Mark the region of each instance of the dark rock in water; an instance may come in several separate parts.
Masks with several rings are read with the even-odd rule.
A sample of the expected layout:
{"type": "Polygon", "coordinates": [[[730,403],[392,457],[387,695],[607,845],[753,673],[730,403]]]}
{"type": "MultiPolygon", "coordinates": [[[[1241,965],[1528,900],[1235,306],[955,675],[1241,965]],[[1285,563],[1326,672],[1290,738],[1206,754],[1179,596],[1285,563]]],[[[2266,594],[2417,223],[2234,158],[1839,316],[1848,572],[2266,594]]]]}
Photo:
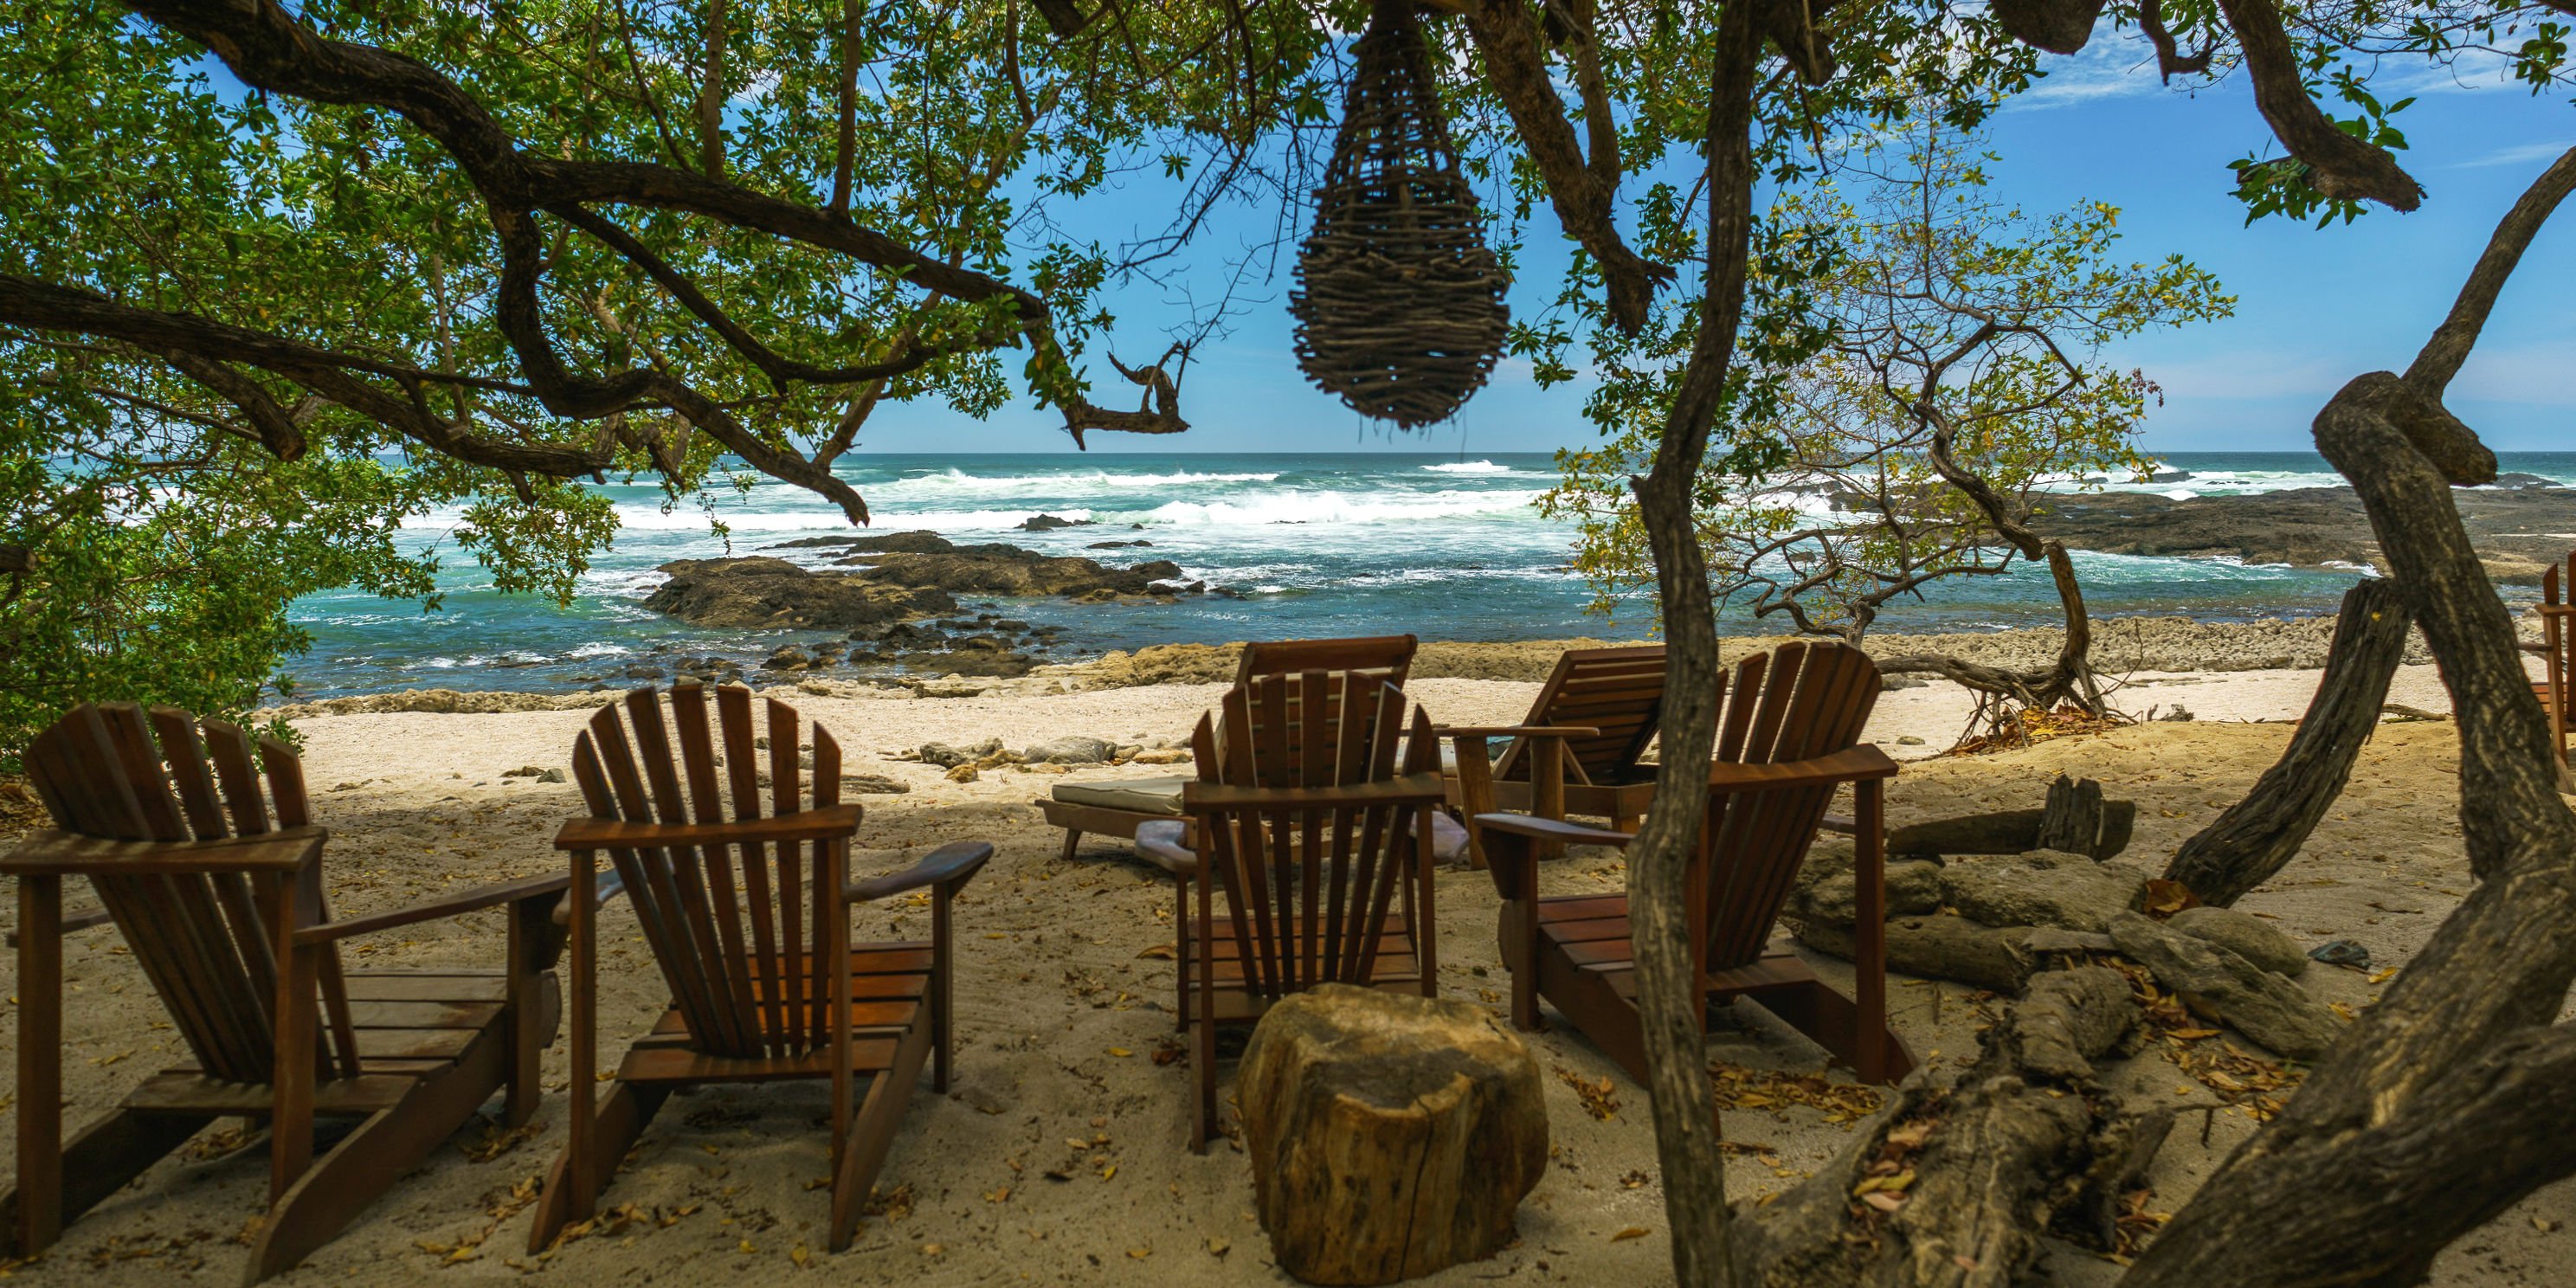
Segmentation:
{"type": "MultiPolygon", "coordinates": [[[[2287,490],[2253,495],[2209,495],[2177,500],[2149,492],[2108,492],[2045,498],[2038,526],[2072,548],[2111,554],[2186,557],[2231,557],[2255,564],[2374,566],[2378,543],[2356,494],[2346,487],[2287,490]]],[[[2543,535],[2576,526],[2576,489],[2526,485],[2458,489],[2451,494],[2472,542],[2490,566],[2490,576],[2517,582],[2537,577],[2537,566],[2566,553],[2566,540],[2543,535]]]]}
{"type": "Polygon", "coordinates": [[[1095,520],[1074,520],[1048,514],[1040,513],[1029,518],[1017,526],[1017,530],[1034,531],[1048,531],[1079,526],[1092,526],[1095,520]]]}
{"type": "Polygon", "coordinates": [[[944,552],[955,548],[951,542],[929,530],[909,530],[895,533],[858,536],[831,535],[800,539],[765,547],[769,549],[818,549],[837,548],[851,552],[895,552],[918,553],[944,552]]]}
{"type": "Polygon", "coordinates": [[[2152,474],[2149,481],[2156,483],[2166,483],[2188,481],[2195,477],[2193,472],[2185,470],[2159,470],[2152,474]]]}
{"type": "Polygon", "coordinates": [[[1013,619],[1004,619],[996,618],[989,623],[994,631],[1027,633],[1031,630],[1029,622],[1013,619]]]}
{"type": "Polygon", "coordinates": [[[2528,488],[2558,488],[2566,486],[2554,480],[2541,476],[2524,473],[2500,473],[2493,486],[2519,489],[2528,488]]]}
{"type": "Polygon", "coordinates": [[[919,650],[945,648],[949,637],[943,632],[910,623],[898,623],[884,630],[880,636],[881,642],[890,647],[919,650]]]}
{"type": "Polygon", "coordinates": [[[775,557],[752,557],[675,561],[660,568],[671,577],[644,602],[646,607],[706,628],[852,628],[907,619],[954,609],[954,599],[940,589],[898,584],[842,573],[818,573],[775,557]]]}
{"type": "Polygon", "coordinates": [[[1137,539],[1123,541],[1115,540],[1090,543],[1087,548],[1096,549],[1114,549],[1134,547],[1150,547],[1154,544],[1150,540],[1137,539]]]}
{"type": "Polygon", "coordinates": [[[1059,557],[1002,545],[963,548],[945,553],[887,554],[854,575],[876,582],[952,593],[975,593],[1020,596],[1053,595],[1080,597],[1106,591],[1112,594],[1143,594],[1152,580],[1176,578],[1182,569],[1170,561],[1152,561],[1127,569],[1109,567],[1085,557],[1059,557]]]}
{"type": "Polygon", "coordinates": [[[1203,594],[1207,589],[1205,581],[1195,581],[1184,583],[1173,581],[1157,581],[1148,586],[1147,593],[1160,596],[1177,596],[1185,594],[1203,594]]]}

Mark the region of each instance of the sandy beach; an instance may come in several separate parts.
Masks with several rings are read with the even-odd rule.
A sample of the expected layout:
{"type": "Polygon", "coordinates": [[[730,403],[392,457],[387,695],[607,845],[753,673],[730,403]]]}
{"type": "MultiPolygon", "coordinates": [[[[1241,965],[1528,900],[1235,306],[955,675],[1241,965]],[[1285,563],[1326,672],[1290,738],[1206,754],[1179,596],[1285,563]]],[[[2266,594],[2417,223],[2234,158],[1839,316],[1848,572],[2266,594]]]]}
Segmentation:
{"type": "MultiPolygon", "coordinates": [[[[772,690],[837,732],[856,772],[886,774],[910,790],[869,796],[855,868],[890,871],[949,839],[987,838],[998,854],[960,904],[959,1075],[948,1097],[919,1096],[883,1173],[881,1204],[848,1254],[821,1252],[827,1137],[822,1086],[699,1089],[668,1106],[602,1201],[620,1216],[540,1257],[526,1253],[527,1197],[563,1139],[562,1101],[550,1097],[526,1139],[470,1130],[281,1284],[453,1282],[536,1275],[559,1283],[773,1283],[805,1272],[858,1283],[1276,1283],[1242,1155],[1221,1142],[1202,1158],[1185,1150],[1187,1068],[1155,1059],[1172,1038],[1169,884],[1116,840],[1093,837],[1069,863],[1030,804],[1061,777],[1004,768],[962,785],[899,755],[928,741],[1026,743],[1074,732],[1145,745],[1178,740],[1221,691],[1222,655],[1203,650],[1131,657],[1004,680],[911,687],[816,680],[772,690]]],[[[2105,633],[2127,710],[2192,714],[1975,758],[1940,755],[1963,725],[1968,695],[1944,681],[1888,691],[1868,731],[1907,765],[1890,792],[1890,823],[2036,804],[2054,774],[2089,776],[2142,807],[2127,861],[2153,870],[2273,763],[2309,697],[2330,622],[2105,633]]],[[[580,806],[574,788],[504,773],[561,766],[595,695],[351,700],[296,709],[338,913],[365,914],[448,888],[553,870],[548,836],[580,806]]],[[[2369,947],[2371,973],[2315,966],[2301,980],[2320,1000],[2360,1009],[2425,940],[2470,882],[2457,824],[2455,731],[2440,718],[2390,720],[2363,752],[2349,790],[2290,869],[2240,904],[2308,946],[2343,937],[2369,947]]],[[[1530,1038],[1547,1079],[1554,1163],[1522,1210],[1518,1245],[1421,1282],[1669,1283],[1663,1215],[1644,1095],[1581,1036],[1560,1025],[1530,1038]]],[[[231,1282],[266,1180],[261,1148],[212,1132],[83,1220],[43,1260],[8,1271],[33,1283],[231,1282]]],[[[1869,1094],[1807,1090],[1822,1053],[1743,1006],[1708,1056],[1746,1070],[1727,1118],[1730,1193],[1743,1198],[1787,1187],[1840,1148],[1869,1094]]],[[[75,1123],[181,1052],[112,928],[71,937],[64,1070],[75,1123]]],[[[2542,1190],[2449,1250],[2433,1278],[2440,1285],[2562,1284],[2576,1251],[2576,1184],[2542,1190]]],[[[2123,1090],[2211,1113],[2185,1116],[2156,1164],[2154,1208],[2170,1212],[2254,1125],[2246,1111],[2152,1050],[2119,1068],[2123,1090]]],[[[1427,646],[1411,692],[1442,722],[1505,722],[1522,716],[1557,645],[1427,646]]],[[[1444,871],[1437,891],[1444,995],[1502,1008],[1493,886],[1482,872],[1444,871]]],[[[1946,1064],[1968,1053],[1989,1002],[1962,985],[1898,979],[1894,1021],[1920,1057],[1946,1064]]],[[[611,909],[601,1043],[611,1060],[665,1002],[630,914],[611,909]]],[[[495,963],[498,913],[351,944],[366,966],[495,963]]],[[[1578,850],[1542,874],[1550,892],[1618,888],[1623,872],[1612,854],[1578,850]]],[[[2431,666],[2404,666],[2389,700],[2439,716],[2448,703],[2431,666]]],[[[924,911],[903,903],[862,914],[862,935],[919,931],[924,911]]],[[[2052,1256],[2059,1282],[2105,1280],[2110,1265],[2069,1246],[2052,1256]]],[[[2054,649],[2036,633],[1949,638],[1992,654],[2054,649]]],[[[1839,961],[1808,953],[1830,979],[1849,980],[1839,961]]],[[[15,1052],[15,997],[0,1042],[15,1052]]],[[[561,1043],[548,1053],[549,1078],[563,1078],[561,1043]]],[[[1104,765],[1068,777],[1136,776],[1104,765]]]]}

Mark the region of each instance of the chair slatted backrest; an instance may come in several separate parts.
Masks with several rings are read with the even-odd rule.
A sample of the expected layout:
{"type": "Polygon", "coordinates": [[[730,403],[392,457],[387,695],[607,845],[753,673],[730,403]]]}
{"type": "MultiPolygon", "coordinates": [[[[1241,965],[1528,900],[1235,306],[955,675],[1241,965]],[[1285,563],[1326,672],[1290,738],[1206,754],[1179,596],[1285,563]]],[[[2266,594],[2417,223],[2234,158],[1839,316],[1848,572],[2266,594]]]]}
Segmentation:
{"type": "MultiPolygon", "coordinates": [[[[830,841],[610,851],[612,864],[697,1050],[737,1058],[787,1057],[827,1046],[832,988],[825,951],[841,892],[831,884],[830,841]]],[[[755,728],[752,693],[738,684],[715,689],[713,723],[704,687],[687,681],[671,689],[667,706],[650,685],[600,709],[575,743],[574,774],[593,817],[633,822],[706,825],[803,812],[809,799],[801,785],[798,711],[783,702],[764,698],[765,731],[755,728]],[[764,813],[757,741],[766,733],[769,797],[764,813]]],[[[840,803],[841,750],[819,722],[810,727],[813,808],[840,803]]]]}
{"type": "MultiPolygon", "coordinates": [[[[310,825],[310,811],[301,766],[291,749],[271,737],[254,740],[236,724],[213,719],[197,722],[174,708],[107,703],[79,705],[35,738],[23,758],[27,774],[59,830],[105,840],[144,842],[215,841],[310,825]]],[[[104,859],[85,874],[203,1070],[211,1077],[253,1084],[271,1081],[278,974],[271,914],[280,892],[249,872],[119,875],[114,859],[104,859]]],[[[356,1075],[355,1045],[336,950],[326,947],[321,976],[328,1044],[316,1044],[320,1072],[356,1075]]],[[[328,920],[318,865],[297,880],[295,918],[300,925],[328,920]]]]}
{"type": "MultiPolygon", "coordinates": [[[[1639,779],[1638,762],[1659,731],[1660,710],[1667,672],[1666,649],[1662,644],[1565,651],[1534,703],[1527,723],[1542,726],[1596,728],[1595,736],[1567,739],[1565,750],[1570,772],[1579,771],[1582,781],[1605,786],[1639,779]]],[[[1494,766],[1497,781],[1525,781],[1533,771],[1526,740],[1514,740],[1494,766]]]]}
{"type": "Polygon", "coordinates": [[[1260,678],[1295,675],[1311,671],[1368,671],[1384,682],[1403,688],[1419,643],[1416,637],[1409,635],[1250,642],[1245,647],[1234,682],[1238,687],[1260,678]]]}
{"type": "MultiPolygon", "coordinates": [[[[1857,744],[1882,688],[1876,664],[1861,650],[1831,641],[1792,641],[1771,651],[1746,657],[1735,667],[1722,703],[1715,760],[1727,764],[1772,764],[1799,761],[1843,751],[1857,744]]],[[[1728,969],[1757,961],[1836,789],[1829,786],[1741,793],[1712,792],[1704,831],[1708,969],[1728,969]]]]}
{"type": "Polygon", "coordinates": [[[1247,990],[1272,999],[1328,982],[1370,984],[1389,909],[1415,913],[1413,891],[1431,852],[1431,813],[1442,799],[1437,742],[1427,713],[1415,707],[1410,738],[1405,737],[1403,691],[1365,672],[1308,672],[1253,681],[1227,694],[1220,718],[1203,714],[1192,739],[1202,785],[1219,789],[1257,788],[1262,795],[1210,811],[1191,805],[1204,837],[1200,849],[1227,901],[1227,917],[1212,933],[1233,937],[1247,990]],[[1307,793],[1364,785],[1382,787],[1363,801],[1318,802],[1307,793]],[[1321,720],[1291,719],[1291,708],[1328,713],[1321,720]]]}

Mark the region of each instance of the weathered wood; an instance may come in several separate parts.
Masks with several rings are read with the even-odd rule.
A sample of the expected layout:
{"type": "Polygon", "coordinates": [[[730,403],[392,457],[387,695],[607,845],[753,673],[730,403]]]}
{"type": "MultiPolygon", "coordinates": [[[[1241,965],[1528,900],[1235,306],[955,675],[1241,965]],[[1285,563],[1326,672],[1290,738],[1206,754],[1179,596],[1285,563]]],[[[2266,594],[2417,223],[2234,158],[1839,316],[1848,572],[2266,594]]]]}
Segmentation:
{"type": "MultiPolygon", "coordinates": [[[[2038,849],[2043,810],[2020,809],[1921,821],[1889,830],[1887,844],[1892,858],[2019,854],[2038,849]]],[[[2134,833],[2138,804],[2129,800],[2105,800],[2101,828],[2094,847],[2078,852],[2103,861],[2124,852],[2134,833]]]]}
{"type": "Polygon", "coordinates": [[[2034,848],[2092,855],[2099,845],[2104,824],[2105,806],[2100,783],[2092,779],[2072,780],[2061,774],[2051,783],[2042,812],[2034,848]]]}
{"type": "Polygon", "coordinates": [[[2315,418],[2318,448],[2353,484],[2370,516],[2397,590],[2439,663],[2459,719],[2461,828],[2475,885],[2383,993],[2348,1029],[2265,1131],[2228,1156],[2130,1272],[2135,1288],[2421,1283],[2451,1240],[2496,1218],[2534,1189],[2576,1171],[2576,1142],[2564,1126],[2576,1112],[2576,1033],[2556,1022],[2576,967],[2564,930],[2576,916],[2576,818],[2559,795],[2554,736],[2516,648],[2513,624],[2460,520],[2452,487],[2493,481],[2494,454],[2440,403],[2513,268],[2544,221],[2576,187],[2576,149],[2551,164],[2502,219],[2448,318],[2403,377],[2382,372],[2356,377],[2315,418]]]}
{"type": "Polygon", "coordinates": [[[1492,1256],[1514,1238],[1516,1208],[1544,1173],[1550,1142],[1540,1070],[1526,1046],[1482,1009],[1462,1002],[1412,998],[1341,984],[1327,984],[1272,1006],[1256,1028],[1243,1058],[1238,1092],[1260,1219],[1282,1270],[1316,1284],[1386,1284],[1492,1256]]]}
{"type": "Polygon", "coordinates": [[[1893,1107],[1812,1179],[1748,1214],[1734,1225],[1735,1282],[1774,1288],[1923,1288],[1927,1285],[1996,1285],[2036,1281],[2043,1234],[2054,1232],[2097,1250],[2108,1250],[2115,1201],[2151,1158],[2171,1123],[2168,1110],[2133,1118],[2093,1087],[2092,1061],[2114,1049],[2135,1025],[2139,1009],[2124,978],[2105,967],[2087,967],[2038,976],[2026,1001],[2014,1005],[1982,1037],[1977,1061],[1953,1078],[1918,1079],[1901,1090],[1893,1107]],[[1913,1181],[1885,1197],[1892,1211],[1855,1200],[1855,1191],[1891,1158],[1913,1181]]]}
{"type": "Polygon", "coordinates": [[[2243,799],[2182,845],[2164,871],[2164,878],[2182,883],[2206,904],[2228,907],[2289,864],[2342,791],[2362,746],[2373,733],[2407,640],[2411,614],[2393,582],[2374,578],[2361,580],[2344,596],[2326,669],[2304,718],[2283,754],[2243,799]]]}

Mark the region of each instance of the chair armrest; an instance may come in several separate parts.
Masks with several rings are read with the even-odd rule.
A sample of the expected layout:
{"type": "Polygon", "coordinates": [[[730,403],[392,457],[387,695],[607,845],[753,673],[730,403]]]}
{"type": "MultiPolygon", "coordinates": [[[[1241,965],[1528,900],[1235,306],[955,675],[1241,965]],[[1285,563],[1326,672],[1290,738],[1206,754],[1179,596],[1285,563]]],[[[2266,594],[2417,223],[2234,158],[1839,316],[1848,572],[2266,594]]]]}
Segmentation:
{"type": "Polygon", "coordinates": [[[2542,604],[2534,605],[2534,610],[2544,618],[2555,617],[2576,616],[2576,603],[2568,604],[2542,604]]]}
{"type": "Polygon", "coordinates": [[[85,875],[97,872],[113,875],[181,875],[260,870],[292,872],[318,860],[328,832],[320,827],[304,827],[248,836],[195,841],[130,841],[108,840],[49,829],[32,833],[0,859],[0,875],[85,875]]]}
{"type": "Polygon", "coordinates": [[[992,855],[994,847],[989,842],[961,841],[940,846],[907,871],[853,881],[844,887],[845,900],[852,903],[872,901],[916,889],[962,882],[972,877],[992,855]]]}
{"type": "Polygon", "coordinates": [[[1875,745],[1864,743],[1829,755],[1800,761],[1768,764],[1712,763],[1708,780],[1710,788],[1734,793],[1819,787],[1850,781],[1895,777],[1898,765],[1875,745]]]}
{"type": "Polygon", "coordinates": [[[1487,738],[1506,737],[1597,737],[1600,731],[1594,727],[1511,725],[1507,726],[1436,726],[1433,731],[1436,736],[1446,738],[1477,737],[1487,738]]]}
{"type": "Polygon", "coordinates": [[[507,903],[559,896],[569,888],[570,874],[554,874],[483,886],[460,894],[444,896],[410,907],[389,912],[338,920],[297,930],[294,937],[296,944],[316,944],[457,915],[507,903]]]}
{"type": "Polygon", "coordinates": [[[1632,834],[1514,813],[1488,813],[1475,816],[1477,825],[1488,833],[1498,832],[1539,840],[1578,844],[1624,846],[1634,839],[1632,834]]]}
{"type": "Polygon", "coordinates": [[[642,823],[587,817],[569,820],[559,829],[553,845],[559,850],[636,850],[732,844],[785,843],[844,838],[856,833],[864,808],[853,803],[825,806],[795,813],[743,820],[677,824],[642,823]]]}

